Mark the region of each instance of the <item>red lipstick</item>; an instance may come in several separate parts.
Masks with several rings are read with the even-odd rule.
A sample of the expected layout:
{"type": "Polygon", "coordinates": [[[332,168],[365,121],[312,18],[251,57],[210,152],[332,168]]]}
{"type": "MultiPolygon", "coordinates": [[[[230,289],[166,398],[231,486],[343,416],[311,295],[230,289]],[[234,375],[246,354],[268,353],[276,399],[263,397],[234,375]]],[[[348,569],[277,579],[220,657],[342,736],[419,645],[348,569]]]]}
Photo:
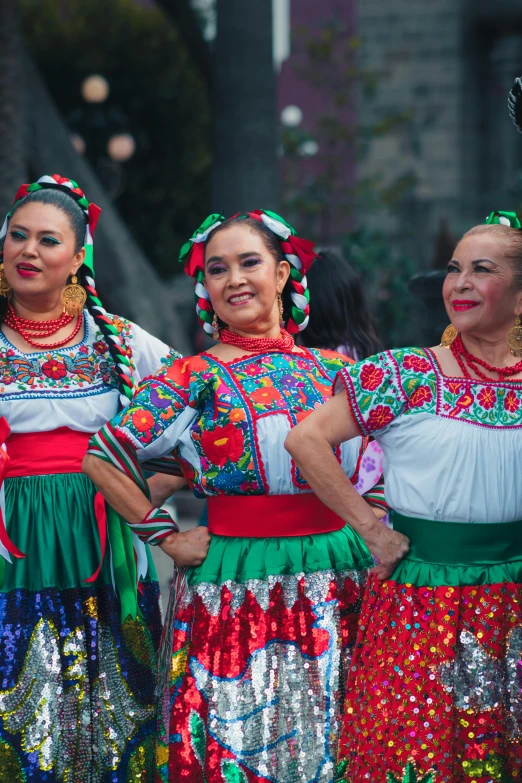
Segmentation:
{"type": "Polygon", "coordinates": [[[26,263],[16,265],[16,270],[18,274],[22,277],[26,278],[35,276],[40,273],[41,270],[31,264],[26,263]]]}
{"type": "Polygon", "coordinates": [[[451,303],[453,309],[458,312],[469,310],[479,305],[479,303],[475,301],[471,300],[455,300],[451,303]]]}

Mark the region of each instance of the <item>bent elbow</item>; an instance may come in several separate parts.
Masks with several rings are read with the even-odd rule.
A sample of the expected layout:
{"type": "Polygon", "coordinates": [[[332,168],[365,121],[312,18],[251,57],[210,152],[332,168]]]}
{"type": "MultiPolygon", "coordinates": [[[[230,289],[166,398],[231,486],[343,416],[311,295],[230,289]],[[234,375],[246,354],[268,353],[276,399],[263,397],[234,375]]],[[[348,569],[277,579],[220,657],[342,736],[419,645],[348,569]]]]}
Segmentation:
{"type": "Polygon", "coordinates": [[[286,437],[284,445],[286,450],[294,457],[299,450],[300,445],[302,440],[301,432],[299,432],[299,425],[298,425],[292,429],[286,437]]]}
{"type": "Polygon", "coordinates": [[[96,457],[90,454],[86,454],[83,459],[82,464],[82,472],[94,481],[94,478],[97,472],[97,464],[100,460],[96,457]]]}

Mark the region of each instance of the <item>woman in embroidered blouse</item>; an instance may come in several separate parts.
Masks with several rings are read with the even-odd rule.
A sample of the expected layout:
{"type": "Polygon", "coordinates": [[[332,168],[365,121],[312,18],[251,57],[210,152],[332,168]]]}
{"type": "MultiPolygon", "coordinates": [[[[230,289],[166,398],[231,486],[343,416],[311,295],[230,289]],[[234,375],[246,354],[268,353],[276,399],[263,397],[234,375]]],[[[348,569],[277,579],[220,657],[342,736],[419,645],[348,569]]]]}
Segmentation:
{"type": "MultiPolygon", "coordinates": [[[[196,279],[197,311],[205,329],[220,339],[218,345],[201,355],[173,362],[142,385],[130,408],[94,437],[84,468],[114,506],[138,529],[146,530],[150,520],[157,536],[161,536],[161,518],[138,487],[145,488],[139,465],[150,461],[159,469],[168,469],[173,455],[197,495],[208,498],[210,550],[201,528],[200,566],[188,572],[188,587],[165,626],[170,643],[166,657],[170,688],[164,703],[167,742],[159,755],[161,779],[173,783],[220,783],[224,781],[298,783],[313,780],[329,783],[333,780],[341,691],[341,662],[346,665],[351,649],[365,573],[373,561],[362,539],[316,499],[283,448],[289,428],[330,397],[333,377],[348,360],[334,352],[297,348],[282,321],[293,334],[306,326],[309,308],[305,274],[314,257],[312,243],[297,238],[289,225],[272,213],[258,211],[227,220],[212,214],[181,251],[187,273],[196,279]]],[[[344,474],[355,481],[362,441],[360,437],[335,453],[344,474]]],[[[390,533],[375,515],[374,546],[386,559],[390,533]]],[[[180,564],[177,533],[168,531],[163,547],[180,564]]]]}
{"type": "Polygon", "coordinates": [[[158,585],[145,548],[103,501],[80,468],[90,435],[118,412],[121,399],[127,405],[135,383],[156,370],[171,350],[134,324],[106,313],[96,293],[91,241],[99,210],[87,201],[75,182],[55,175],[21,187],[0,234],[4,252],[0,274],[0,480],[0,542],[0,777],[4,780],[55,783],[85,780],[152,783],[155,764],[155,656],[161,628],[158,585]],[[141,585],[136,597],[135,549],[141,585]],[[107,557],[102,557],[107,538],[107,557]]]}
{"type": "Polygon", "coordinates": [[[471,229],[457,245],[442,291],[451,322],[439,347],[432,349],[411,348],[388,351],[340,371],[337,396],[290,433],[286,445],[317,495],[344,519],[364,524],[365,509],[331,457],[332,446],[363,434],[372,434],[383,448],[386,492],[396,533],[410,540],[408,554],[398,563],[379,564],[365,595],[347,693],[345,720],[341,746],[341,776],[351,783],[386,783],[405,780],[429,783],[485,783],[522,780],[522,662],[522,492],[521,488],[522,356],[522,231],[514,213],[492,213],[486,224],[471,229]]]}

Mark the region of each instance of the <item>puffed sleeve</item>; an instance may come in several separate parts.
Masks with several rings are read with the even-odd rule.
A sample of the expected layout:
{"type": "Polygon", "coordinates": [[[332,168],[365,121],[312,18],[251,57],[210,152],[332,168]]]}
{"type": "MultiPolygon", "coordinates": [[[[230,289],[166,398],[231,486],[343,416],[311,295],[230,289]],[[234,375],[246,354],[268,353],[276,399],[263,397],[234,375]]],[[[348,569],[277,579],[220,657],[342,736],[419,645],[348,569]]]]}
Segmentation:
{"type": "Polygon", "coordinates": [[[181,358],[181,354],[154,336],[150,334],[135,323],[129,322],[129,339],[133,354],[134,362],[140,379],[156,374],[161,368],[163,363],[181,358]]]}
{"type": "Polygon", "coordinates": [[[202,363],[197,356],[184,359],[168,359],[161,370],[141,383],[130,405],[109,422],[90,440],[88,452],[113,464],[132,479],[146,492],[146,485],[141,466],[153,470],[180,475],[179,462],[174,453],[181,439],[198,416],[198,407],[206,388],[203,373],[195,371],[195,366],[202,363]]]}
{"type": "Polygon", "coordinates": [[[364,435],[369,435],[390,425],[395,419],[403,414],[408,404],[408,396],[402,385],[400,368],[401,352],[395,351],[387,351],[343,368],[338,374],[334,383],[334,392],[339,393],[344,389],[355,420],[364,435]]]}

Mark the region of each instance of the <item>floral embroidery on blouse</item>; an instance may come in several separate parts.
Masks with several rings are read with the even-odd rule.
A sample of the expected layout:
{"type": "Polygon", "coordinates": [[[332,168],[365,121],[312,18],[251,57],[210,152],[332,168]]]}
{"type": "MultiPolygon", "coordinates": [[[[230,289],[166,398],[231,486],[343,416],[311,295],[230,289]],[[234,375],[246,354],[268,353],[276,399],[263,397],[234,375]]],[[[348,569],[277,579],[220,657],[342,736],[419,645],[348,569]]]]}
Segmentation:
{"type": "MultiPolygon", "coordinates": [[[[88,330],[93,328],[86,317],[86,334],[82,342],[74,346],[47,352],[37,352],[26,354],[16,349],[2,333],[0,337],[0,393],[4,400],[19,400],[42,394],[51,397],[62,397],[81,396],[103,393],[110,387],[116,387],[117,383],[109,350],[101,332],[96,330],[92,344],[88,330]]],[[[132,346],[131,323],[115,316],[113,321],[123,338],[124,349],[133,369],[135,369],[132,346]]],[[[173,358],[180,355],[173,353],[173,358]]]]}
{"type": "Polygon", "coordinates": [[[430,349],[406,348],[388,351],[342,369],[338,378],[344,383],[352,409],[362,432],[368,435],[389,425],[400,415],[430,414],[492,428],[522,427],[522,382],[504,381],[486,383],[481,381],[447,377],[442,373],[430,349]]]}
{"type": "MultiPolygon", "coordinates": [[[[268,489],[256,434],[256,422],[263,417],[275,414],[286,414],[292,426],[331,396],[332,381],[336,374],[348,361],[334,352],[313,351],[302,355],[270,354],[246,357],[229,364],[223,364],[208,354],[167,362],[159,373],[143,382],[130,406],[113,423],[139,449],[151,444],[164,434],[189,409],[195,410],[190,422],[190,440],[197,453],[201,467],[201,475],[174,450],[182,465],[184,475],[200,494],[264,494],[268,489]]],[[[308,488],[294,465],[294,482],[301,488],[308,488]]]]}

